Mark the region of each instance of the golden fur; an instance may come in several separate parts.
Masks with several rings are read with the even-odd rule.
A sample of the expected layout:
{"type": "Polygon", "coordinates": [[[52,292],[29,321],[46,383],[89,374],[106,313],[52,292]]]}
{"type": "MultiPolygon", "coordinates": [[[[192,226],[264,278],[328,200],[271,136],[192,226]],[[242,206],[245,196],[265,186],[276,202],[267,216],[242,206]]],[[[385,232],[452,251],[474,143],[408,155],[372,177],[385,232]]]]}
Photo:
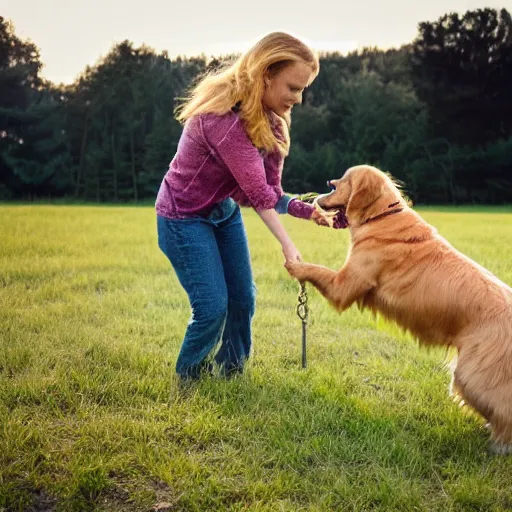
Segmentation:
{"type": "Polygon", "coordinates": [[[490,424],[493,449],[499,453],[512,453],[512,289],[488,271],[455,249],[415,212],[410,207],[391,178],[374,167],[358,166],[348,170],[341,179],[331,181],[337,188],[332,192],[317,198],[318,205],[326,210],[345,209],[351,236],[351,246],[344,266],[338,271],[307,263],[286,263],[287,271],[301,282],[309,281],[341,312],[356,302],[360,306],[381,314],[411,332],[422,344],[453,346],[458,353],[451,386],[453,392],[483,416],[490,424]]]}

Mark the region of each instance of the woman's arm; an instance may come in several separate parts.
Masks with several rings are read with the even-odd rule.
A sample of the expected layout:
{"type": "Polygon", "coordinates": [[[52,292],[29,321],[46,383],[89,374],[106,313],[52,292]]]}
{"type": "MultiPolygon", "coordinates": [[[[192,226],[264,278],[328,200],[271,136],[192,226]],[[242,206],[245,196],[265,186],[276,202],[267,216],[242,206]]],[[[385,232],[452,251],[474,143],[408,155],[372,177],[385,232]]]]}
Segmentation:
{"type": "Polygon", "coordinates": [[[286,262],[294,262],[301,261],[301,256],[285,229],[280,220],[279,215],[274,209],[266,209],[264,210],[257,210],[257,213],[272,233],[281,244],[283,253],[285,257],[286,262]]]}

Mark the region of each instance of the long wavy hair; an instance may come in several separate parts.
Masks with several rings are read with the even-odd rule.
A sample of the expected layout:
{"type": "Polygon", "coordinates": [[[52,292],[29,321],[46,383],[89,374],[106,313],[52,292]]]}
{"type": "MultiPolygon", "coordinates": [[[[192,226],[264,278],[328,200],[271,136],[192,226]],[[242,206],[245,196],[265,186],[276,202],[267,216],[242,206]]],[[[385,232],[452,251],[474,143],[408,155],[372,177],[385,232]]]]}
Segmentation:
{"type": "Polygon", "coordinates": [[[310,66],[312,71],[311,81],[317,76],[319,69],[318,55],[300,40],[286,33],[280,32],[273,32],[264,37],[234,62],[226,65],[218,71],[203,76],[182,101],[175,111],[176,119],[183,123],[191,117],[206,113],[211,113],[221,115],[226,113],[235,105],[240,104],[240,116],[250,139],[255,146],[268,151],[272,151],[278,148],[283,155],[288,155],[290,142],[289,129],[291,119],[289,113],[280,119],[282,138],[272,130],[272,122],[265,110],[262,101],[265,90],[265,77],[275,75],[293,62],[301,62],[310,66]]]}

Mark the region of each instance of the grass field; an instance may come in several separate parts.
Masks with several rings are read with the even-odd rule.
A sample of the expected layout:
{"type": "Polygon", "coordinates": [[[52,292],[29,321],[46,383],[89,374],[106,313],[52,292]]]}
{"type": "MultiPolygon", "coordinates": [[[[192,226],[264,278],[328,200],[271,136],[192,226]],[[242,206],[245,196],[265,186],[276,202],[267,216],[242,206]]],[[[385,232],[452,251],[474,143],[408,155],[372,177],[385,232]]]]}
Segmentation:
{"type": "MultiPolygon", "coordinates": [[[[283,268],[280,247],[253,212],[244,211],[258,293],[254,330],[254,352],[246,374],[228,381],[217,378],[206,379],[186,394],[178,394],[171,376],[189,313],[186,297],[157,243],[152,207],[36,206],[0,205],[0,511],[149,511],[153,509],[197,511],[371,511],[512,511],[512,457],[495,457],[487,453],[487,433],[479,419],[458,409],[447,396],[449,377],[444,365],[447,354],[441,349],[425,351],[397,329],[354,308],[340,316],[309,286],[311,322],[308,328],[308,370],[300,369],[301,324],[295,313],[298,287],[283,268]]],[[[421,213],[457,248],[480,263],[512,285],[512,209],[427,209],[421,213]]],[[[290,217],[284,220],[304,259],[336,268],[344,262],[348,241],[348,231],[332,231],[290,217]]]]}

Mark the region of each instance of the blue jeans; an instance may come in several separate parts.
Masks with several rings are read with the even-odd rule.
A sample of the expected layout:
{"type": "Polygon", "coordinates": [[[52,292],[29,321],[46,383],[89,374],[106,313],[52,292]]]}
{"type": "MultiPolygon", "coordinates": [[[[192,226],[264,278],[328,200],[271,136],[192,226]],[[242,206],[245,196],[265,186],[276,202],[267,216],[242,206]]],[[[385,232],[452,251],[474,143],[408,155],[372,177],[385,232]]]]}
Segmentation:
{"type": "Polygon", "coordinates": [[[255,288],[253,280],[247,239],[239,206],[230,198],[216,205],[207,217],[196,216],[185,219],[169,219],[157,215],[158,244],[173,266],[179,280],[188,295],[192,311],[176,365],[176,373],[183,378],[197,378],[207,363],[207,359],[221,339],[221,345],[214,358],[223,373],[228,375],[234,372],[241,372],[251,350],[251,323],[255,308],[255,288]]]}

